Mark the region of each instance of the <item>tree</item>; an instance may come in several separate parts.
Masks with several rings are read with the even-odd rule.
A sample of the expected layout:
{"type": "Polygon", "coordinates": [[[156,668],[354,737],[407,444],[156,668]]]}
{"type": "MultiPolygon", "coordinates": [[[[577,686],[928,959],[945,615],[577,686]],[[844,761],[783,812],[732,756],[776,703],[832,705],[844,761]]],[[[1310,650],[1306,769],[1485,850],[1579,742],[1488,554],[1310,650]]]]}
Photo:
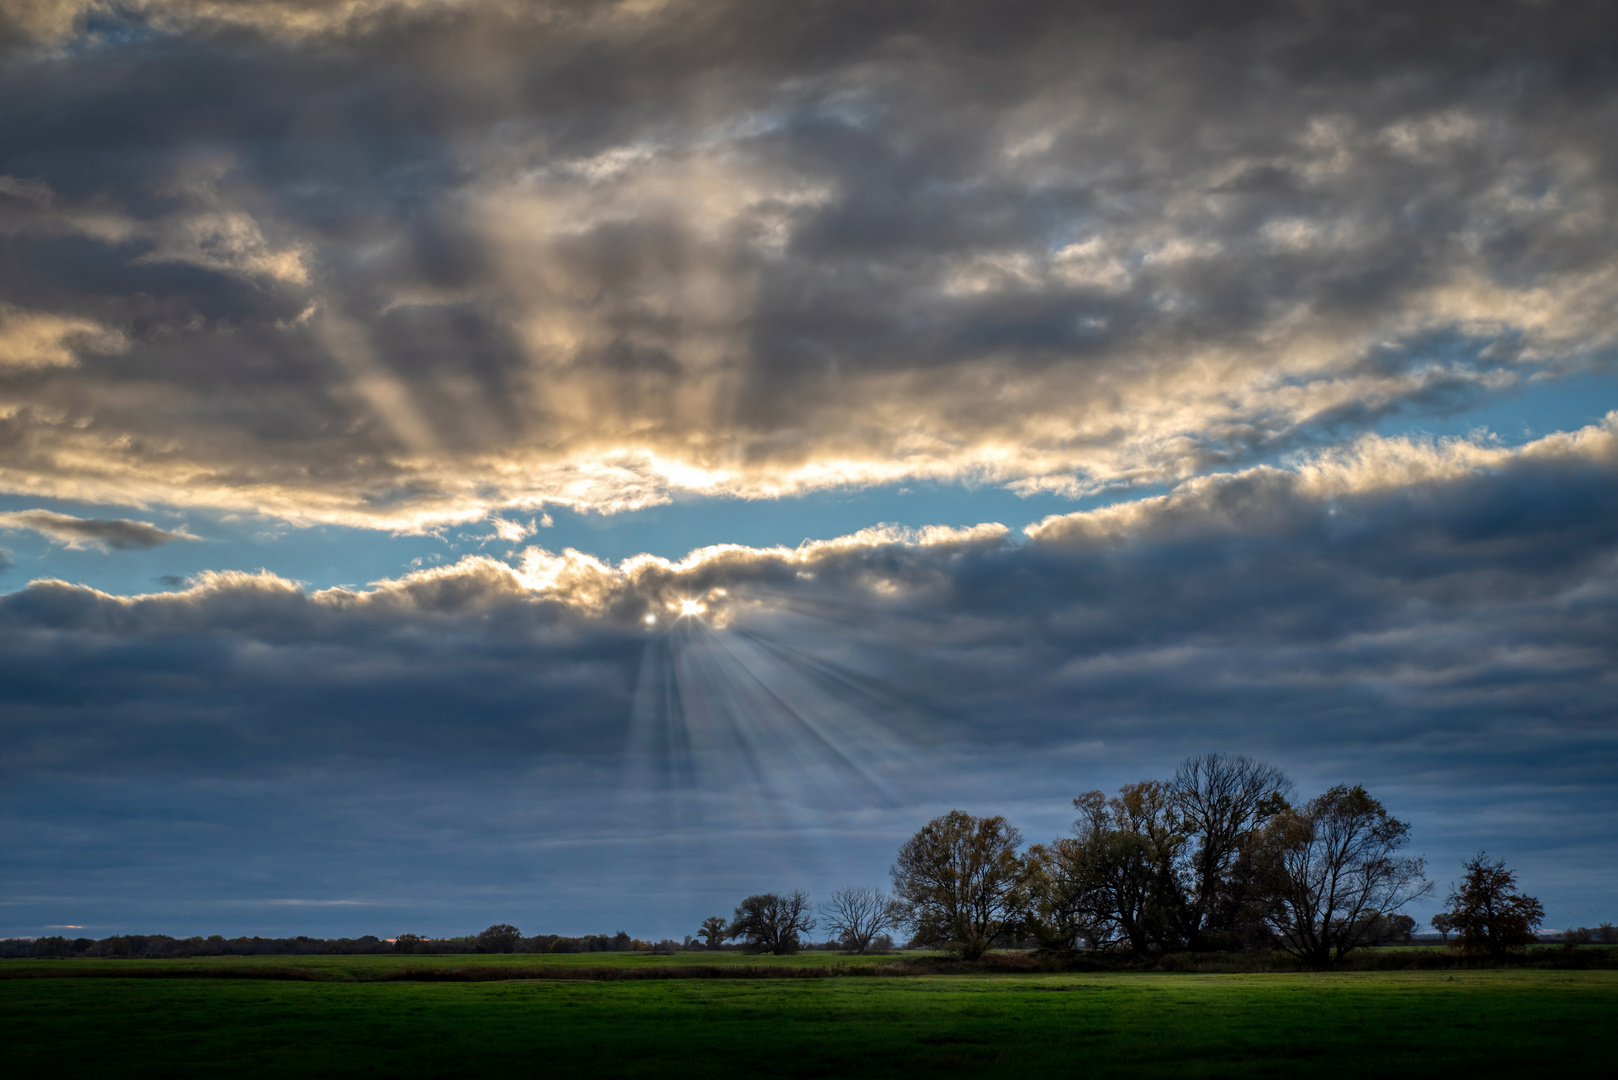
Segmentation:
{"type": "Polygon", "coordinates": [[[1062,952],[1077,950],[1083,941],[1094,936],[1090,894],[1087,889],[1081,843],[1075,838],[1060,838],[1049,845],[1032,845],[1025,856],[1025,900],[1023,916],[1024,928],[1044,950],[1062,952]]]}
{"type": "Polygon", "coordinates": [[[1000,816],[978,818],[956,810],[930,821],[902,846],[891,872],[895,892],[905,906],[905,919],[917,940],[956,948],[968,959],[976,959],[1016,925],[1026,868],[1018,852],[1023,837],[1000,816]]]}
{"type": "Polygon", "coordinates": [[[1448,912],[1441,912],[1430,918],[1430,925],[1440,933],[1442,940],[1447,943],[1449,934],[1454,930],[1455,924],[1452,915],[1448,912]]]}
{"type": "Polygon", "coordinates": [[[522,936],[517,928],[508,924],[494,924],[477,935],[477,951],[483,953],[511,953],[517,951],[521,944],[522,936]]]}
{"type": "Polygon", "coordinates": [[[394,942],[394,951],[401,953],[410,953],[418,950],[423,945],[423,940],[420,936],[410,933],[405,933],[397,936],[394,942]]]}
{"type": "Polygon", "coordinates": [[[1259,856],[1269,900],[1264,914],[1283,948],[1312,966],[1322,969],[1364,943],[1377,926],[1377,915],[1391,915],[1432,888],[1423,876],[1425,861],[1397,854],[1408,841],[1409,826],[1389,816],[1384,807],[1360,786],[1337,785],[1299,809],[1289,808],[1275,815],[1265,831],[1259,856]]]}
{"type": "Polygon", "coordinates": [[[1151,780],[1123,786],[1110,800],[1100,791],[1089,792],[1073,801],[1081,816],[1075,821],[1075,843],[1052,845],[1051,854],[1062,863],[1062,874],[1069,880],[1081,917],[1092,927],[1099,946],[1124,945],[1140,956],[1152,950],[1171,951],[1185,946],[1186,896],[1179,869],[1188,840],[1176,811],[1171,785],[1151,780]]]}
{"type": "Polygon", "coordinates": [[[874,939],[885,930],[896,927],[902,919],[903,909],[891,898],[870,886],[839,889],[820,910],[827,928],[836,934],[846,950],[861,954],[869,950],[874,939]]]}
{"type": "Polygon", "coordinates": [[[816,924],[809,916],[809,897],[801,890],[786,895],[764,894],[747,897],[736,909],[734,918],[726,932],[728,938],[743,938],[749,951],[768,952],[778,955],[797,952],[801,944],[799,935],[811,931],[816,924]]]}
{"type": "Polygon", "coordinates": [[[1465,953],[1485,953],[1496,958],[1511,950],[1531,944],[1535,940],[1534,931],[1543,921],[1543,908],[1537,899],[1515,892],[1515,873],[1506,869],[1503,861],[1489,862],[1484,852],[1463,864],[1463,877],[1447,898],[1455,928],[1459,934],[1457,944],[1465,953]]]}
{"type": "Polygon", "coordinates": [[[723,916],[711,916],[703,921],[697,935],[703,940],[707,949],[718,949],[727,938],[729,924],[723,916]]]}
{"type": "Polygon", "coordinates": [[[1376,946],[1392,944],[1409,944],[1417,922],[1413,917],[1400,913],[1388,915],[1378,913],[1372,917],[1360,942],[1366,946],[1376,946]]]}
{"type": "Polygon", "coordinates": [[[1179,920],[1186,945],[1193,949],[1234,947],[1249,943],[1261,917],[1255,906],[1257,888],[1251,857],[1257,835],[1269,820],[1286,808],[1293,785],[1279,768],[1242,756],[1206,754],[1188,758],[1181,764],[1171,784],[1171,797],[1177,829],[1187,837],[1186,909],[1179,920]]]}

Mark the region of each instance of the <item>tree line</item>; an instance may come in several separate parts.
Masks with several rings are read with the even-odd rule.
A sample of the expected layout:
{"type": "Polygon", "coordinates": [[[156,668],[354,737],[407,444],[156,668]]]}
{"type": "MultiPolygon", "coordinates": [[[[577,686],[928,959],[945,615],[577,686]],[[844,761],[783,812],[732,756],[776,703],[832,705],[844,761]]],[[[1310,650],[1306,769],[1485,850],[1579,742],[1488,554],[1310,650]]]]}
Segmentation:
{"type": "Polygon", "coordinates": [[[0,941],[0,957],[73,958],[178,958],[210,956],[343,955],[406,953],[423,955],[528,952],[558,953],[667,952],[683,946],[675,941],[648,942],[621,931],[613,935],[562,936],[547,933],[525,938],[514,926],[499,923],[475,935],[431,938],[405,932],[392,940],[372,936],[327,939],[303,936],[285,938],[202,936],[180,938],[164,935],[115,935],[100,939],[54,936],[0,941]]]}
{"type": "MultiPolygon", "coordinates": [[[[1409,939],[1416,923],[1401,910],[1432,891],[1423,859],[1406,854],[1410,829],[1360,786],[1339,785],[1305,801],[1294,802],[1294,786],[1278,768],[1245,757],[1210,753],[1185,760],[1172,778],[1125,784],[1114,796],[1092,790],[1073,800],[1077,815],[1070,835],[1025,847],[1022,834],[1001,816],[977,817],[956,810],[928,822],[902,846],[891,870],[892,894],[867,888],[842,890],[821,911],[821,921],[850,951],[864,952],[882,931],[908,931],[911,944],[945,949],[973,960],[995,946],[1020,944],[1059,954],[1088,950],[1144,957],[1172,953],[1280,949],[1312,967],[1328,967],[1356,948],[1409,939]]],[[[1532,942],[1544,912],[1536,899],[1518,894],[1513,873],[1481,854],[1467,863],[1435,926],[1467,952],[1497,955],[1532,942]]],[[[750,950],[792,952],[815,926],[806,894],[797,893],[748,896],[729,920],[712,916],[700,929],[709,942],[740,939],[750,950]]]]}

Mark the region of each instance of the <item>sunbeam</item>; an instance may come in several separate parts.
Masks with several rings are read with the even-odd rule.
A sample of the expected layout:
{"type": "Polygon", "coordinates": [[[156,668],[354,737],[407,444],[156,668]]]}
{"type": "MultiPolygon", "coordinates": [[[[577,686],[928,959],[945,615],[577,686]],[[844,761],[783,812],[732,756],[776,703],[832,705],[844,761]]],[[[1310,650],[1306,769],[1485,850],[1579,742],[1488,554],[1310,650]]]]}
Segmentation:
{"type": "Polygon", "coordinates": [[[642,659],[626,751],[626,806],[655,833],[679,847],[683,838],[739,829],[790,830],[809,843],[849,816],[898,806],[928,767],[925,753],[899,730],[905,701],[886,687],[880,673],[845,655],[847,637],[808,619],[777,616],[764,625],[715,627],[700,600],[681,600],[679,617],[647,643],[642,659]]]}

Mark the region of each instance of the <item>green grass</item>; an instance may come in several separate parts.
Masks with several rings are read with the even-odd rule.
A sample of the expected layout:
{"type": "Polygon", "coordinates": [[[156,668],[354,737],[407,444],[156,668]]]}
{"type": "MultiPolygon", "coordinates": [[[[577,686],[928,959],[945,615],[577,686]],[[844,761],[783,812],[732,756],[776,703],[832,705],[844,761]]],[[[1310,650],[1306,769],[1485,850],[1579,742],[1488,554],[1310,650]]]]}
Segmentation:
{"type": "MultiPolygon", "coordinates": [[[[668,1077],[849,1075],[1154,1076],[1610,1075],[1612,1052],[1604,1033],[1618,1003],[1618,972],[1491,971],[1230,975],[1114,974],[957,975],[867,979],[438,983],[371,981],[292,982],[225,979],[19,978],[0,980],[0,1023],[9,1075],[232,1076],[336,1075],[383,1076],[483,1075],[668,1077]]],[[[407,957],[295,957],[277,961],[373,965],[407,957]]]]}
{"type": "Polygon", "coordinates": [[[936,958],[943,954],[914,951],[882,956],[855,956],[833,952],[807,952],[789,956],[754,955],[735,951],[683,952],[667,955],[636,953],[517,954],[225,956],[149,959],[82,958],[37,960],[27,959],[0,960],[0,980],[40,975],[72,977],[87,973],[129,972],[141,976],[241,970],[275,972],[303,971],[321,979],[336,981],[368,981],[410,970],[477,968],[642,970],[671,967],[701,967],[791,969],[883,965],[921,958],[936,958]]]}

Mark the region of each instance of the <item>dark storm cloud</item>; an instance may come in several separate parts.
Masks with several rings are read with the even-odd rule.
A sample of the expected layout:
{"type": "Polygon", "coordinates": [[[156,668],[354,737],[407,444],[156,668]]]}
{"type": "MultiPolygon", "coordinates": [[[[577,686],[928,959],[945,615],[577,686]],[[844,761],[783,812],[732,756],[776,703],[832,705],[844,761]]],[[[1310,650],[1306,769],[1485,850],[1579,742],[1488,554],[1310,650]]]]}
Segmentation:
{"type": "Polygon", "coordinates": [[[30,40],[0,66],[0,282],[0,435],[9,447],[0,484],[64,496],[209,504],[306,519],[413,528],[540,500],[606,509],[656,502],[679,489],[752,495],[928,476],[1078,492],[1109,482],[1167,479],[1354,432],[1392,412],[1460,409],[1533,375],[1610,363],[1615,295],[1610,7],[1584,4],[827,4],[788,12],[755,4],[37,3],[18,9],[30,40]]]}

